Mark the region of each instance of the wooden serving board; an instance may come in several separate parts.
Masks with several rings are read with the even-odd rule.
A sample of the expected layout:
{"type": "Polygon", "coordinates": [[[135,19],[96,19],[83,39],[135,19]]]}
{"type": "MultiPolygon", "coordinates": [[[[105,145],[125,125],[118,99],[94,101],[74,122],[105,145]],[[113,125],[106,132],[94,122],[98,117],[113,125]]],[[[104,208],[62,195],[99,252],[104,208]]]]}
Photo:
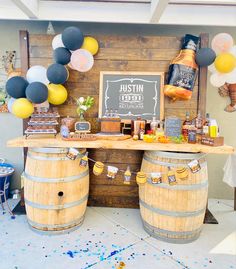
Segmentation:
{"type": "Polygon", "coordinates": [[[114,135],[97,135],[96,138],[97,136],[97,140],[103,140],[118,141],[126,140],[132,137],[130,136],[132,135],[126,135],[120,136],[116,135],[118,136],[114,135]]]}

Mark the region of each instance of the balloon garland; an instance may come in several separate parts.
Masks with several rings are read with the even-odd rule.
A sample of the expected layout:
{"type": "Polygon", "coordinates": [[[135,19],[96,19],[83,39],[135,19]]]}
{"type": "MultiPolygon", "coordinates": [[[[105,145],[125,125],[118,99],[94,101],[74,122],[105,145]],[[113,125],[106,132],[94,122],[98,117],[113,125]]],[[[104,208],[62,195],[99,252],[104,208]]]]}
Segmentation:
{"type": "Polygon", "coordinates": [[[215,87],[220,87],[224,85],[226,83],[232,84],[236,83],[236,45],[234,45],[234,41],[231,35],[230,35],[226,33],[222,33],[218,34],[212,39],[211,46],[214,51],[216,55],[216,57],[213,63],[208,68],[211,73],[210,80],[211,84],[215,87]]]}
{"type": "Polygon", "coordinates": [[[72,69],[81,72],[87,72],[93,67],[94,61],[93,56],[98,52],[99,48],[98,41],[94,38],[89,36],[85,37],[79,28],[72,26],[65,29],[62,33],[55,36],[52,41],[53,55],[54,63],[50,65],[47,69],[44,67],[39,65],[33,66],[26,72],[26,79],[20,76],[15,76],[8,79],[6,83],[6,90],[10,97],[8,104],[8,110],[17,117],[24,119],[30,117],[34,111],[34,107],[42,103],[48,102],[53,105],[60,105],[64,103],[68,96],[67,89],[62,85],[69,79],[69,72],[66,66],[67,64],[72,69]]]}

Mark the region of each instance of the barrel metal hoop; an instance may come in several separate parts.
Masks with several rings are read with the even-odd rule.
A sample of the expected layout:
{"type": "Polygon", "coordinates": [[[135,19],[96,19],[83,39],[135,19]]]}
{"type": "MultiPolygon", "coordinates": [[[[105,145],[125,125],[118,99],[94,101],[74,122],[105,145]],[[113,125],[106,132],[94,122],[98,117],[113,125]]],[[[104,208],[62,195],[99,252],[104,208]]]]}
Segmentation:
{"type": "Polygon", "coordinates": [[[27,179],[31,181],[43,183],[53,183],[70,182],[78,180],[83,178],[88,175],[89,175],[89,171],[87,168],[85,171],[78,175],[70,176],[62,178],[44,178],[30,175],[26,172],[24,172],[23,176],[27,179]]]}
{"type": "Polygon", "coordinates": [[[43,230],[41,229],[49,226],[47,225],[40,227],[38,223],[35,223],[28,219],[28,222],[30,229],[38,234],[43,235],[59,235],[71,232],[75,230],[81,226],[84,220],[84,215],[79,222],[74,224],[74,226],[67,228],[66,226],[65,229],[57,230],[43,230]],[[34,225],[35,227],[31,226],[34,225]]]}
{"type": "Polygon", "coordinates": [[[145,221],[143,220],[142,219],[143,223],[144,229],[147,233],[156,238],[166,242],[173,243],[189,243],[197,239],[199,236],[202,228],[201,227],[192,231],[179,231],[179,232],[162,229],[152,226],[145,221]],[[172,238],[167,236],[175,236],[184,237],[186,238],[172,238]],[[166,236],[162,235],[160,234],[165,234],[166,236]]]}
{"type": "Polygon", "coordinates": [[[31,159],[43,161],[71,161],[71,159],[65,156],[63,157],[54,157],[38,156],[34,155],[29,152],[27,153],[27,157],[29,157],[31,159]]]}
{"type": "Polygon", "coordinates": [[[174,217],[178,217],[182,218],[189,217],[200,216],[198,215],[204,214],[206,209],[205,208],[195,211],[188,212],[180,211],[169,211],[161,209],[160,209],[156,207],[151,206],[142,200],[140,198],[139,201],[140,205],[149,210],[158,214],[168,216],[174,217]]]}
{"type": "Polygon", "coordinates": [[[205,156],[205,154],[203,153],[188,153],[176,152],[178,153],[173,152],[157,151],[145,151],[145,153],[149,153],[149,154],[154,156],[157,157],[162,157],[172,159],[176,159],[180,160],[181,159],[186,160],[190,160],[199,159],[205,156]]]}
{"type": "MultiPolygon", "coordinates": [[[[156,160],[155,160],[151,158],[145,154],[144,155],[143,159],[153,164],[157,164],[162,166],[175,167],[186,167],[187,169],[188,165],[186,163],[182,164],[183,163],[174,163],[164,162],[156,160]]],[[[199,165],[202,167],[202,168],[207,166],[207,162],[204,162],[199,165]]]]}
{"type": "MultiPolygon", "coordinates": [[[[32,152],[28,152],[27,154],[27,158],[28,157],[32,159],[46,161],[71,161],[71,159],[65,156],[61,157],[57,157],[43,156],[37,156],[30,153],[32,152]]],[[[77,158],[81,158],[85,155],[83,154],[78,154],[77,158]]]]}
{"type": "Polygon", "coordinates": [[[27,219],[29,224],[36,228],[46,228],[50,229],[57,228],[64,228],[68,227],[73,226],[82,222],[84,218],[84,216],[81,217],[76,219],[70,222],[69,222],[62,224],[44,224],[35,222],[29,219],[29,218],[27,219]]]}
{"type": "Polygon", "coordinates": [[[33,202],[26,199],[25,200],[25,204],[34,208],[40,209],[51,210],[58,210],[65,209],[73,207],[80,205],[88,199],[88,194],[87,194],[79,200],[74,202],[62,204],[63,205],[44,205],[33,202]]]}
{"type": "Polygon", "coordinates": [[[69,149],[67,148],[30,148],[30,151],[37,153],[48,153],[55,154],[64,153],[68,153],[69,149]]]}
{"type": "Polygon", "coordinates": [[[196,190],[204,188],[208,188],[208,182],[207,180],[202,182],[198,184],[187,185],[181,184],[172,185],[164,183],[157,184],[153,184],[150,178],[149,177],[146,183],[152,185],[154,187],[162,188],[166,189],[175,190],[186,190],[184,191],[192,190],[196,190]]]}

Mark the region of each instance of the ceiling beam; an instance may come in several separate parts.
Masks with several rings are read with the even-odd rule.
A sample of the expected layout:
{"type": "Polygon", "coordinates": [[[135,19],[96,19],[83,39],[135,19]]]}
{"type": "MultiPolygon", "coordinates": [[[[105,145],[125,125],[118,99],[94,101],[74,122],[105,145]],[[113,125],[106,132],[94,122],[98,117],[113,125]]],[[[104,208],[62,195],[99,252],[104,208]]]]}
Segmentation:
{"type": "Polygon", "coordinates": [[[171,4],[166,8],[165,12],[158,23],[162,24],[166,24],[187,25],[191,25],[214,26],[231,26],[236,27],[236,7],[230,6],[225,6],[221,7],[217,6],[203,6],[181,5],[182,6],[176,5],[171,4]],[[224,14],[228,14],[225,16],[221,19],[224,14]]]}
{"type": "Polygon", "coordinates": [[[33,19],[37,19],[38,17],[38,0],[11,0],[28,18],[33,19]]]}
{"type": "Polygon", "coordinates": [[[146,3],[121,3],[91,2],[57,1],[40,1],[39,10],[39,18],[42,20],[48,20],[53,21],[57,20],[64,21],[73,21],[96,22],[123,23],[148,23],[150,15],[150,5],[146,3]]]}
{"type": "Polygon", "coordinates": [[[158,23],[160,21],[161,17],[163,14],[165,10],[168,5],[169,0],[152,0],[151,3],[151,11],[150,22],[153,23],[158,23]]]}

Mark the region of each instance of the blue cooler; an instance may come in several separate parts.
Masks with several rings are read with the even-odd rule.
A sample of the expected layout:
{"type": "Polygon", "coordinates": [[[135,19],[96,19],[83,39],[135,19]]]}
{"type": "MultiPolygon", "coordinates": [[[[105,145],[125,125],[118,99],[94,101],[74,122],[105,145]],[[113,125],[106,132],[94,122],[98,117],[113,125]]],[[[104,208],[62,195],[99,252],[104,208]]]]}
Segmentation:
{"type": "Polygon", "coordinates": [[[4,190],[5,192],[6,199],[8,199],[9,189],[10,181],[11,177],[14,172],[14,170],[13,166],[7,163],[0,163],[0,197],[2,202],[4,203],[5,201],[4,194],[4,190]]]}

